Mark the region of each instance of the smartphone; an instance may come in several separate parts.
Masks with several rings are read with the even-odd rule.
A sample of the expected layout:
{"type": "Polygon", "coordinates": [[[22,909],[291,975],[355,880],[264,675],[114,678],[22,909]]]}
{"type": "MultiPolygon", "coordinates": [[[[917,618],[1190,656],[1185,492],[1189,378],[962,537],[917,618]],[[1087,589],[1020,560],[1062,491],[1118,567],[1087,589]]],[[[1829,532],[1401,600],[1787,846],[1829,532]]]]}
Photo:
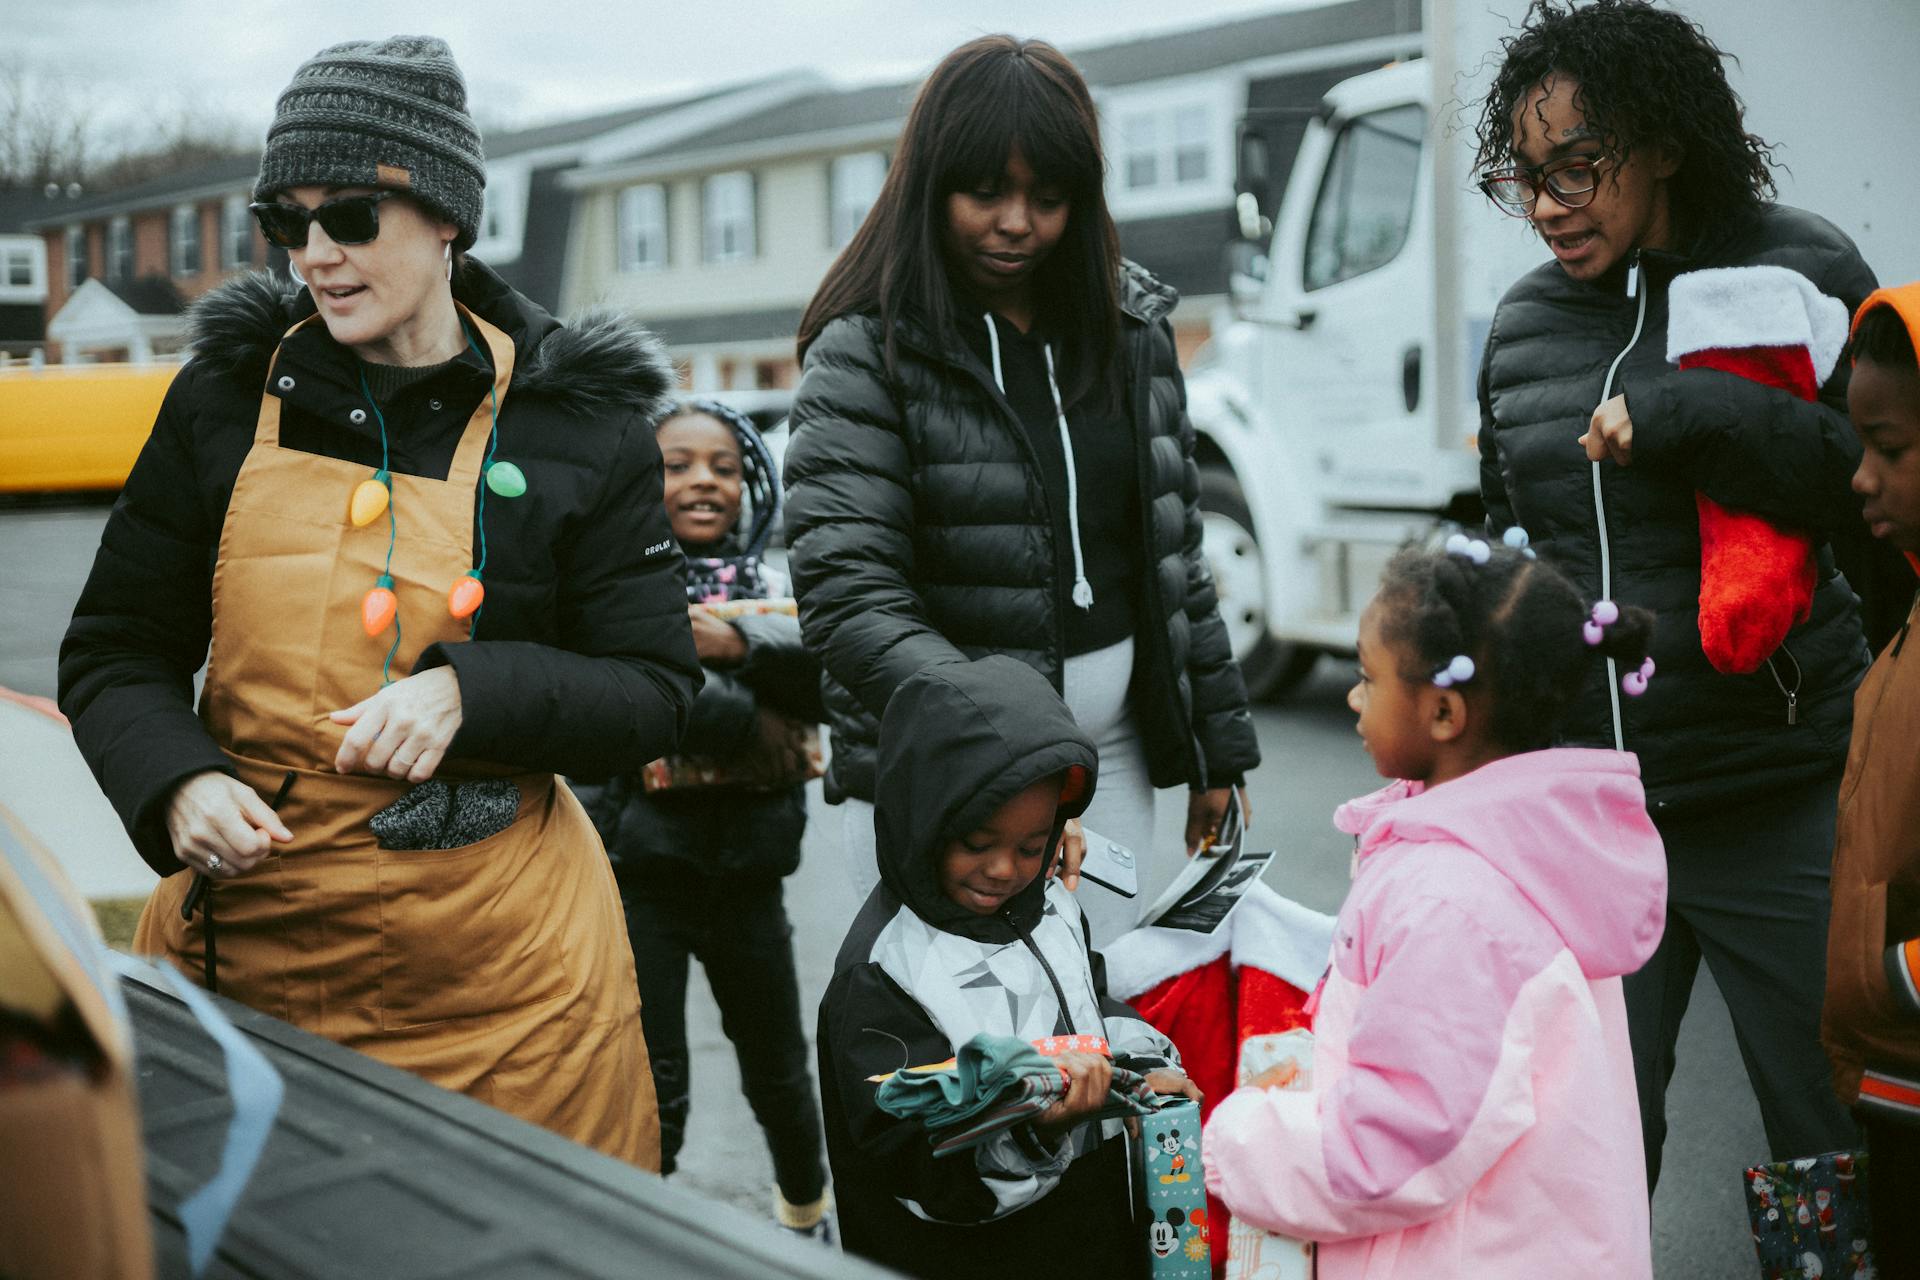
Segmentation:
{"type": "Polygon", "coordinates": [[[1133,898],[1138,892],[1137,859],[1132,850],[1083,826],[1086,848],[1079,872],[1084,878],[1124,897],[1133,898]]]}

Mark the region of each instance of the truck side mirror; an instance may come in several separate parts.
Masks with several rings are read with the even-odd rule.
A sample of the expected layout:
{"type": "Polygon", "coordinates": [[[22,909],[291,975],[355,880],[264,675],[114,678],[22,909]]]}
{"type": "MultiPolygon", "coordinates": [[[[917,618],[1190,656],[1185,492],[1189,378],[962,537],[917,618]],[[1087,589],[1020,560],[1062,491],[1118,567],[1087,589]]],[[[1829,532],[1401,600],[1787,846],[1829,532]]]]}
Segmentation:
{"type": "Polygon", "coordinates": [[[1237,142],[1236,193],[1251,193],[1263,202],[1271,181],[1271,151],[1267,140],[1262,134],[1250,131],[1244,121],[1240,125],[1237,142]]]}
{"type": "Polygon", "coordinates": [[[1229,243],[1226,250],[1229,297],[1236,315],[1244,319],[1257,307],[1264,293],[1269,270],[1269,259],[1258,244],[1245,240],[1237,240],[1229,243]]]}

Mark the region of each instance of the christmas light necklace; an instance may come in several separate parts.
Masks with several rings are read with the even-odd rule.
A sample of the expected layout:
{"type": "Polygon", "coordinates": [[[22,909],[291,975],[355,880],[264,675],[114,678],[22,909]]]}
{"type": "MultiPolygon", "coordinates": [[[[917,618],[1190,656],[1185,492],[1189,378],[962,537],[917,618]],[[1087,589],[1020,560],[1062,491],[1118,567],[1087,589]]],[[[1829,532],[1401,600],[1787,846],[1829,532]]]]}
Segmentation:
{"type": "MultiPolygon", "coordinates": [[[[349,522],[355,527],[364,527],[385,512],[389,526],[389,543],[383,571],[361,602],[361,621],[366,634],[376,638],[391,626],[395,635],[382,666],[382,685],[392,683],[389,668],[403,638],[390,564],[397,541],[397,522],[393,506],[388,435],[384,416],[372,392],[363,366],[359,372],[360,384],[380,432],[382,463],[373,476],[356,486],[349,503],[349,522]]],[[[484,598],[483,573],[487,557],[484,512],[486,493],[489,488],[505,499],[520,496],[527,488],[523,471],[511,462],[494,462],[498,441],[498,379],[489,389],[491,419],[489,441],[482,470],[485,481],[478,491],[475,516],[479,551],[478,562],[457,579],[448,591],[447,606],[450,616],[469,621],[469,639],[474,633],[484,598]]],[[[485,360],[464,320],[462,325],[469,349],[485,360]]]]}

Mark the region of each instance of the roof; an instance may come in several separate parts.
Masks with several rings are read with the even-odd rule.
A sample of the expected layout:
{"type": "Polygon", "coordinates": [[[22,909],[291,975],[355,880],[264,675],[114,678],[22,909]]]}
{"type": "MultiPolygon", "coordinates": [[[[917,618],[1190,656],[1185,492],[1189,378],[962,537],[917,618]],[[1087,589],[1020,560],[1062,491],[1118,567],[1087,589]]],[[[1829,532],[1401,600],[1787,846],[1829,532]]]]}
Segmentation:
{"type": "MultiPolygon", "coordinates": [[[[1068,51],[1095,90],[1191,74],[1301,51],[1420,29],[1420,0],[1344,0],[1314,8],[1290,10],[1204,27],[1138,35],[1106,45],[1068,51]]],[[[898,126],[904,119],[921,80],[917,79],[855,88],[827,88],[787,100],[720,126],[633,151],[614,163],[624,164],[656,156],[696,155],[782,139],[898,126]]]]}
{"type": "Polygon", "coordinates": [[[850,89],[828,88],[784,102],[709,130],[673,140],[655,148],[634,153],[633,158],[659,152],[689,152],[749,143],[772,137],[807,135],[880,124],[893,125],[904,119],[919,81],[909,81],[850,89]]]}
{"type": "Polygon", "coordinates": [[[1311,8],[1292,9],[1209,26],[1138,36],[1102,46],[1072,50],[1073,60],[1094,87],[1115,86],[1192,74],[1276,55],[1421,29],[1420,0],[1348,0],[1311,8]]]}
{"type": "Polygon", "coordinates": [[[196,193],[221,190],[248,191],[259,169],[260,152],[252,150],[236,153],[190,168],[117,190],[75,200],[44,202],[41,215],[26,222],[27,229],[41,229],[155,207],[196,193]]]}
{"type": "Polygon", "coordinates": [[[16,233],[25,230],[27,222],[54,205],[55,201],[48,199],[43,190],[36,188],[20,187],[16,188],[0,188],[0,235],[16,233]]]}
{"type": "Polygon", "coordinates": [[[483,150],[489,160],[501,159],[524,152],[571,145],[696,104],[714,100],[766,82],[755,81],[735,84],[690,95],[669,98],[612,109],[592,115],[487,135],[483,140],[483,150]]]}

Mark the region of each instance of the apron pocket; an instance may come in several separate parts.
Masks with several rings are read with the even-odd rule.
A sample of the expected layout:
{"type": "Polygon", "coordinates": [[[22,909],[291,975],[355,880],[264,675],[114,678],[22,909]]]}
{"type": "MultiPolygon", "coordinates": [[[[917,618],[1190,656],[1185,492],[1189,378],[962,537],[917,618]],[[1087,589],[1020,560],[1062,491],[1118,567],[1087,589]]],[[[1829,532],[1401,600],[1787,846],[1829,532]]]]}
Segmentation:
{"type": "Polygon", "coordinates": [[[457,1019],[497,1015],[565,996],[571,990],[559,905],[543,837],[551,830],[552,790],[533,810],[502,832],[457,849],[428,852],[378,850],[382,1029],[397,1030],[457,1019]]]}

